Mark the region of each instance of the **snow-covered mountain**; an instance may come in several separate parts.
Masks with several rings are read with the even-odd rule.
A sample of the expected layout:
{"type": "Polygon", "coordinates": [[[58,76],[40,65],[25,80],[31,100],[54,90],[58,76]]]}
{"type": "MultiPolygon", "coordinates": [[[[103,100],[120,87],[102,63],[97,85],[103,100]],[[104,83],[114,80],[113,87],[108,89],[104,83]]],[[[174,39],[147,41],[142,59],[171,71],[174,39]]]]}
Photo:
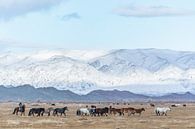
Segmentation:
{"type": "Polygon", "coordinates": [[[136,93],[159,94],[177,92],[195,92],[195,52],[181,52],[168,50],[150,49],[137,49],[135,50],[122,49],[118,50],[101,51],[85,50],[69,50],[42,51],[36,52],[20,53],[8,52],[0,54],[0,85],[9,86],[16,86],[28,84],[38,87],[54,87],[58,89],[67,89],[80,94],[87,93],[90,91],[97,89],[121,89],[125,90],[127,89],[136,93]]]}

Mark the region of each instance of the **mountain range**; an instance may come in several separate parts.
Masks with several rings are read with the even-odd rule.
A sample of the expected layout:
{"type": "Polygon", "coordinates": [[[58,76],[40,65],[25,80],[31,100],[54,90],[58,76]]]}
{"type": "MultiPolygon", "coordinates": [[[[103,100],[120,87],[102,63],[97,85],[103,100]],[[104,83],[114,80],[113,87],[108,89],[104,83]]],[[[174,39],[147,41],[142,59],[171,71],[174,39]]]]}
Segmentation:
{"type": "Polygon", "coordinates": [[[72,92],[68,90],[56,90],[58,89],[52,87],[44,88],[34,88],[33,86],[27,85],[22,85],[24,86],[12,87],[7,87],[1,86],[0,89],[0,101],[46,101],[53,102],[51,101],[57,102],[55,101],[76,102],[137,102],[162,101],[166,101],[187,102],[194,102],[195,100],[195,95],[189,92],[183,93],[185,94],[180,94],[174,93],[161,96],[149,96],[138,94],[133,93],[128,91],[112,90],[96,90],[89,93],[85,95],[79,95],[72,92]]]}
{"type": "Polygon", "coordinates": [[[64,50],[29,52],[4,52],[0,53],[0,85],[7,87],[13,86],[14,87],[28,84],[33,86],[36,88],[53,87],[59,90],[68,90],[78,94],[86,94],[95,90],[112,90],[114,89],[131,91],[138,94],[153,95],[161,95],[171,93],[183,93],[188,92],[195,93],[195,52],[154,49],[137,49],[133,50],[129,49],[122,49],[118,50],[103,50],[99,51],[87,50],[64,50]]]}

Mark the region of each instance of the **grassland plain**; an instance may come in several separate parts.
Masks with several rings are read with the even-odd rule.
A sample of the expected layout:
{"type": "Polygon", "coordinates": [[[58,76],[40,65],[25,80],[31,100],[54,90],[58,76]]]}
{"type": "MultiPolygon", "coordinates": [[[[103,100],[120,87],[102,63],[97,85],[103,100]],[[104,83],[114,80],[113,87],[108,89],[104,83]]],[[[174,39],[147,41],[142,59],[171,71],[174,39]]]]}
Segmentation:
{"type": "MultiPolygon", "coordinates": [[[[147,110],[140,116],[138,115],[132,116],[128,116],[126,113],[125,116],[116,116],[112,115],[100,117],[96,117],[86,116],[84,117],[76,116],[76,110],[80,107],[84,107],[91,104],[87,104],[67,103],[68,104],[56,103],[55,107],[59,107],[68,106],[69,110],[66,117],[62,116],[57,117],[44,115],[43,117],[29,117],[28,114],[29,109],[33,107],[42,107],[47,108],[52,106],[46,103],[26,103],[27,108],[25,116],[17,116],[12,114],[13,110],[17,105],[17,103],[10,102],[8,103],[0,103],[0,129],[195,129],[195,103],[188,103],[186,107],[181,106],[173,108],[169,113],[168,111],[168,116],[156,116],[154,112],[154,107],[150,107],[150,105],[146,103],[145,104],[131,103],[128,105],[111,105],[118,108],[125,107],[134,107],[139,108],[143,107],[147,110]]],[[[157,103],[156,105],[161,107],[170,105],[170,103],[157,103]]],[[[110,104],[94,104],[98,107],[104,107],[110,104]]]]}

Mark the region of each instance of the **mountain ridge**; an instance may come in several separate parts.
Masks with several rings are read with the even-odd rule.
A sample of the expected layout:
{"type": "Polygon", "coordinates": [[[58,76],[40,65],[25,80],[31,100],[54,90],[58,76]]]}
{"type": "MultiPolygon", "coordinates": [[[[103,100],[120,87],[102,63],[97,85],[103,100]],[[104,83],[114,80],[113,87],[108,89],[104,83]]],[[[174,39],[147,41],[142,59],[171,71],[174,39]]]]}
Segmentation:
{"type": "Polygon", "coordinates": [[[96,90],[89,93],[85,95],[79,95],[68,90],[57,90],[57,89],[53,87],[39,88],[34,88],[33,86],[27,85],[23,85],[25,86],[11,87],[0,86],[0,101],[56,101],[77,102],[118,102],[116,101],[125,102],[138,102],[159,101],[178,101],[176,102],[185,101],[195,101],[195,95],[189,92],[187,92],[183,94],[174,93],[161,96],[149,96],[141,94],[137,94],[129,91],[111,90],[96,90]]]}

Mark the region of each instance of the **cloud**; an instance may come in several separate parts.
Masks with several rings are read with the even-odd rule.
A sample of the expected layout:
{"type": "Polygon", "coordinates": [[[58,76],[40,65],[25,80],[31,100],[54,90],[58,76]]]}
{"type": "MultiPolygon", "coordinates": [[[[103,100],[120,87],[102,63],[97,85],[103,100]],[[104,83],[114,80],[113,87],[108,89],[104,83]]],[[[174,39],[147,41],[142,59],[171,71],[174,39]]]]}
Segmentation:
{"type": "Polygon", "coordinates": [[[31,12],[37,12],[35,11],[45,10],[51,8],[53,6],[57,5],[64,0],[0,0],[0,19],[9,19],[14,17],[23,15],[27,14],[31,12]]]}
{"type": "Polygon", "coordinates": [[[130,17],[154,17],[171,16],[179,16],[194,15],[195,13],[195,11],[183,9],[178,9],[165,6],[129,6],[131,7],[119,8],[113,11],[117,14],[121,16],[130,17]]]}
{"type": "Polygon", "coordinates": [[[67,21],[73,19],[80,19],[81,18],[79,14],[75,12],[73,13],[67,14],[62,17],[63,22],[64,21],[67,21]]]}

